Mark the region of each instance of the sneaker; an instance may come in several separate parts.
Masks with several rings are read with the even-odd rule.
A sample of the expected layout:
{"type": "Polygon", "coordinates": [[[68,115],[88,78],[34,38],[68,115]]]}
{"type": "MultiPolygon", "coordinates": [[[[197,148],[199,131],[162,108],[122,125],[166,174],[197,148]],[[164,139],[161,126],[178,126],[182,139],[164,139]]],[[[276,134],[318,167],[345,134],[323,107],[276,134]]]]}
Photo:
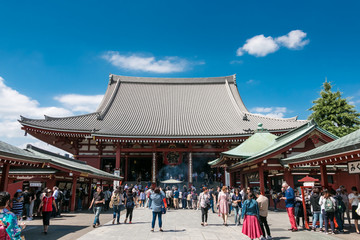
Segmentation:
{"type": "Polygon", "coordinates": [[[262,236],[261,236],[260,240],[266,240],[266,238],[262,236]]]}
{"type": "Polygon", "coordinates": [[[266,236],[268,237],[265,239],[270,240],[273,238],[271,236],[266,236]]]}
{"type": "Polygon", "coordinates": [[[131,220],[129,223],[130,224],[132,224],[131,220]]]}
{"type": "Polygon", "coordinates": [[[93,228],[97,227],[95,226],[97,225],[93,224],[93,228]]]}
{"type": "Polygon", "coordinates": [[[205,222],[204,225],[205,226],[209,225],[205,222]]]}

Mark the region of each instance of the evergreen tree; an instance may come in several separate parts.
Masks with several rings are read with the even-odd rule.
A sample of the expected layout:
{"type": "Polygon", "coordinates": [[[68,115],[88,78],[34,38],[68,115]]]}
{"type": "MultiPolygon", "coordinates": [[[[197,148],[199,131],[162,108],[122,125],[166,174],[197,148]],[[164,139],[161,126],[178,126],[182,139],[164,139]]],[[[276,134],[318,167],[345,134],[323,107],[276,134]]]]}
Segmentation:
{"type": "Polygon", "coordinates": [[[347,99],[343,98],[340,91],[334,92],[331,91],[332,86],[329,82],[325,81],[323,85],[323,90],[321,90],[320,95],[321,97],[312,102],[315,104],[309,109],[313,111],[309,118],[310,119],[314,119],[319,126],[337,136],[341,137],[346,135],[360,128],[360,114],[356,111],[354,106],[348,103],[347,99]]]}

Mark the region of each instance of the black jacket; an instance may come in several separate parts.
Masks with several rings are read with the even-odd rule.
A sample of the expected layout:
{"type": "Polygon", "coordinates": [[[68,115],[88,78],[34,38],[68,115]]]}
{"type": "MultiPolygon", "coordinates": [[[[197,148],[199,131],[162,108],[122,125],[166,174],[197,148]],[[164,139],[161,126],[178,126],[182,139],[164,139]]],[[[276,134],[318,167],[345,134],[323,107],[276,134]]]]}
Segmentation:
{"type": "Polygon", "coordinates": [[[313,212],[320,212],[321,210],[321,206],[319,204],[320,195],[316,193],[315,193],[310,197],[310,201],[312,208],[313,206],[313,212]]]}

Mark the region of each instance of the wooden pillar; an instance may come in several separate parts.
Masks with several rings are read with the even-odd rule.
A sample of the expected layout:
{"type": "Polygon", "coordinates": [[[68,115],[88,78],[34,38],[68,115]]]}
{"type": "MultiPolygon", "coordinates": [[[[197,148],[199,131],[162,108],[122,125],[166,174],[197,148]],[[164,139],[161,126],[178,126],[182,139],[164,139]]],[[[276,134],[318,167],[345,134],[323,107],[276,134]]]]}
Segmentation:
{"type": "Polygon", "coordinates": [[[118,170],[120,169],[120,165],[121,153],[121,149],[120,144],[118,144],[116,150],[116,158],[115,169],[118,170]]]}
{"type": "Polygon", "coordinates": [[[258,170],[260,185],[260,190],[261,194],[265,194],[265,188],[264,175],[264,171],[263,166],[260,165],[258,168],[260,170],[258,170]]]}
{"type": "Polygon", "coordinates": [[[233,172],[229,172],[230,184],[229,182],[230,186],[231,187],[235,187],[235,182],[234,178],[235,174],[233,172]]]}
{"type": "Polygon", "coordinates": [[[326,165],[320,165],[321,181],[321,186],[327,188],[328,186],[327,172],[326,165]]]}
{"type": "Polygon", "coordinates": [[[157,171],[155,170],[157,170],[156,157],[156,152],[153,152],[152,157],[152,167],[151,182],[153,186],[156,186],[156,175],[157,171]]]}
{"type": "Polygon", "coordinates": [[[289,186],[294,187],[294,183],[293,176],[291,173],[290,169],[285,168],[284,173],[284,179],[287,183],[289,186]]]}
{"type": "Polygon", "coordinates": [[[125,166],[124,177],[124,181],[128,181],[128,156],[126,153],[125,158],[125,166]]]}
{"type": "Polygon", "coordinates": [[[193,165],[192,152],[189,152],[188,155],[188,181],[189,187],[192,185],[193,181],[193,176],[192,178],[193,170],[193,165]]]}
{"type": "Polygon", "coordinates": [[[92,186],[91,188],[93,179],[89,178],[88,193],[88,204],[89,206],[86,207],[89,207],[90,205],[92,198],[92,186]]]}
{"type": "Polygon", "coordinates": [[[241,187],[240,185],[241,189],[243,188],[246,188],[248,186],[245,186],[245,176],[242,172],[241,170],[240,173],[240,177],[241,187]]]}
{"type": "Polygon", "coordinates": [[[3,163],[2,173],[0,185],[0,191],[7,191],[8,185],[9,176],[10,164],[6,163],[3,163]]]}
{"type": "Polygon", "coordinates": [[[77,176],[73,175],[72,190],[71,200],[70,205],[70,211],[73,212],[75,211],[76,197],[76,188],[77,180],[77,176]]]}

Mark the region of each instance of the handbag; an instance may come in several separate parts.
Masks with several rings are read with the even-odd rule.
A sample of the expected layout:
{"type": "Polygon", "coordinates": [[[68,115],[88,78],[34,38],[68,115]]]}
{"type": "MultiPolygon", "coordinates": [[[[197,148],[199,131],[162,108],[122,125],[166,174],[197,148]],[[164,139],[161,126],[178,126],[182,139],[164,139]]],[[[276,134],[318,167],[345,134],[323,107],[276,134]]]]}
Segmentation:
{"type": "Polygon", "coordinates": [[[162,204],[161,210],[162,214],[166,214],[166,209],[163,201],[162,204]]]}
{"type": "Polygon", "coordinates": [[[355,211],[360,217],[360,201],[357,208],[355,211]]]}
{"type": "Polygon", "coordinates": [[[232,202],[232,207],[238,207],[238,203],[236,202],[237,203],[232,202]]]}

